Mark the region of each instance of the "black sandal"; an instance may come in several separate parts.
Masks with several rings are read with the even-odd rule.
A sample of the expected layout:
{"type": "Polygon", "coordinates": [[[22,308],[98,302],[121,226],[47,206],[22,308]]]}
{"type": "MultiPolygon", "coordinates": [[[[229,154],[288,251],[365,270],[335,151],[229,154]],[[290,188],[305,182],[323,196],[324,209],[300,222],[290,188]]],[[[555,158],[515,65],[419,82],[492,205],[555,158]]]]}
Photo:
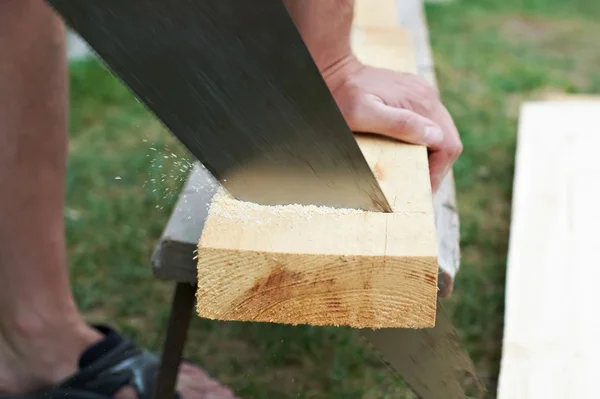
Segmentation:
{"type": "MultiPolygon", "coordinates": [[[[112,329],[106,326],[93,326],[106,337],[85,351],[80,358],[78,372],[57,386],[28,394],[16,396],[6,396],[0,395],[0,399],[103,399],[112,398],[117,391],[125,386],[129,386],[136,390],[138,399],[152,399],[157,374],[160,360],[156,355],[140,348],[127,338],[120,335],[112,329]]],[[[175,398],[180,398],[179,394],[176,393],[175,398]]]]}

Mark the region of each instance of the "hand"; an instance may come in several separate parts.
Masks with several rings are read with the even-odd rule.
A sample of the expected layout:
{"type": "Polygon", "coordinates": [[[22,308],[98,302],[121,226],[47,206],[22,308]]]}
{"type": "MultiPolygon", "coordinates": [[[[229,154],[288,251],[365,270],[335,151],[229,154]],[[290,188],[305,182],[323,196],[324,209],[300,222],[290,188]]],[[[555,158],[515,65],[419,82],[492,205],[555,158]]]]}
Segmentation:
{"type": "Polygon", "coordinates": [[[353,18],[354,0],[284,0],[284,3],[335,98],[338,105],[351,129],[356,132],[373,133],[387,136],[410,143],[426,145],[429,151],[430,172],[432,187],[435,191],[462,151],[462,144],[452,118],[440,100],[436,91],[415,75],[362,65],[351,53],[350,36],[353,18]]]}
{"type": "Polygon", "coordinates": [[[324,70],[323,75],[340,109],[352,131],[384,135],[409,143],[427,145],[429,152],[430,173],[432,187],[435,192],[443,179],[461,153],[463,147],[453,120],[434,89],[424,81],[415,75],[366,66],[351,56],[324,70]]]}

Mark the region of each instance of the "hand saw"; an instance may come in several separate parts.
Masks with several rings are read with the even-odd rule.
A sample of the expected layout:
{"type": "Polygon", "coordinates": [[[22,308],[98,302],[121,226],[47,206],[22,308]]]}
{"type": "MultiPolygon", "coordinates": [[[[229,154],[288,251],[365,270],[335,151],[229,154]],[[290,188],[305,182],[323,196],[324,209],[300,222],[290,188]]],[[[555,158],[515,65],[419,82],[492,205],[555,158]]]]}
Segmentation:
{"type": "MultiPolygon", "coordinates": [[[[281,0],[143,0],[48,0],[69,26],[82,36],[105,63],[220,182],[230,193],[239,199],[267,205],[295,203],[391,212],[389,205],[281,0]]],[[[439,348],[428,348],[432,335],[447,334],[452,325],[441,309],[438,313],[436,328],[428,330],[406,330],[402,329],[363,331],[363,335],[423,399],[461,398],[461,387],[443,390],[444,379],[423,369],[457,374],[456,364],[449,372],[445,358],[439,358],[439,348]],[[411,363],[416,347],[430,354],[424,363],[411,363]]]]}
{"type": "Polygon", "coordinates": [[[68,25],[82,37],[107,65],[218,180],[237,199],[268,205],[297,203],[390,212],[390,207],[343,117],[281,0],[143,0],[48,0],[68,25]]]}

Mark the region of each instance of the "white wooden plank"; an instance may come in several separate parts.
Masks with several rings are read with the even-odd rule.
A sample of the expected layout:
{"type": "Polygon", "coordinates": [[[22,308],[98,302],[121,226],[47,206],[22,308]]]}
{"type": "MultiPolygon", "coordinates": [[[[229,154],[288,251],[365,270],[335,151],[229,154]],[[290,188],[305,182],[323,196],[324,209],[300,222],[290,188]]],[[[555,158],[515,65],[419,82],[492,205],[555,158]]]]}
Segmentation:
{"type": "Polygon", "coordinates": [[[514,186],[513,207],[506,289],[506,308],[504,338],[498,394],[498,399],[561,399],[566,398],[589,399],[600,397],[594,384],[600,375],[596,362],[600,354],[600,319],[596,316],[600,302],[595,290],[600,277],[600,245],[596,243],[600,211],[600,164],[597,160],[597,150],[600,146],[600,102],[588,101],[557,101],[552,102],[527,103],[522,107],[519,128],[514,186]]]}

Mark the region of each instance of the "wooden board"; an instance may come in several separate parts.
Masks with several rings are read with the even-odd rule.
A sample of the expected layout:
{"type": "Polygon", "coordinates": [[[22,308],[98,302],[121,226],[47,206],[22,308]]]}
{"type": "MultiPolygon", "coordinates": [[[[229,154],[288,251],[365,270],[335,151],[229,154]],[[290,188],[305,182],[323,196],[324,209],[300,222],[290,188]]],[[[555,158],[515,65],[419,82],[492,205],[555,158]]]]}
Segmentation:
{"type": "Polygon", "coordinates": [[[395,0],[369,0],[367,1],[355,0],[355,13],[353,23],[353,27],[358,28],[395,29],[399,27],[397,11],[397,5],[395,0]]]}
{"type": "MultiPolygon", "coordinates": [[[[211,184],[214,180],[198,163],[187,178],[196,182],[194,190],[184,190],[175,207],[172,215],[152,256],[152,264],[154,275],[158,278],[196,284],[197,278],[195,255],[197,245],[205,220],[207,207],[216,189],[211,184]]],[[[434,198],[435,219],[438,241],[438,260],[441,271],[438,280],[441,296],[448,295],[451,291],[454,277],[459,267],[460,254],[458,237],[459,227],[453,179],[451,173],[442,183],[434,198]]],[[[413,0],[397,0],[397,5],[400,9],[400,15],[403,27],[408,28],[411,33],[415,50],[412,54],[424,54],[417,62],[417,69],[420,75],[425,77],[434,85],[433,64],[426,36],[426,22],[423,16],[422,9],[406,2],[413,0]],[[409,25],[403,26],[406,21],[409,25]]],[[[370,7],[371,1],[358,0],[356,13],[357,27],[372,28],[374,24],[388,23],[392,13],[378,13],[384,22],[365,13],[371,8],[391,10],[388,0],[377,0],[377,7],[370,7]]],[[[397,18],[399,13],[395,12],[393,16],[397,18]]]]}
{"type": "Polygon", "coordinates": [[[600,301],[594,289],[600,280],[600,247],[597,242],[598,223],[600,219],[600,168],[597,152],[600,147],[600,101],[569,100],[527,103],[522,106],[519,125],[506,288],[505,327],[498,395],[498,399],[561,399],[566,398],[589,399],[600,397],[596,384],[600,376],[597,360],[600,355],[600,320],[597,316],[600,301]]]}
{"type": "MultiPolygon", "coordinates": [[[[394,211],[390,214],[298,206],[268,207],[245,203],[223,196],[214,198],[198,247],[198,279],[197,312],[202,317],[223,320],[238,320],[320,325],[345,325],[353,327],[432,327],[435,323],[437,288],[437,249],[432,195],[429,182],[427,153],[425,147],[405,144],[378,136],[364,135],[356,138],[394,211]]],[[[370,64],[416,73],[413,42],[409,32],[397,27],[376,29],[355,26],[352,45],[357,57],[370,64]]]]}

